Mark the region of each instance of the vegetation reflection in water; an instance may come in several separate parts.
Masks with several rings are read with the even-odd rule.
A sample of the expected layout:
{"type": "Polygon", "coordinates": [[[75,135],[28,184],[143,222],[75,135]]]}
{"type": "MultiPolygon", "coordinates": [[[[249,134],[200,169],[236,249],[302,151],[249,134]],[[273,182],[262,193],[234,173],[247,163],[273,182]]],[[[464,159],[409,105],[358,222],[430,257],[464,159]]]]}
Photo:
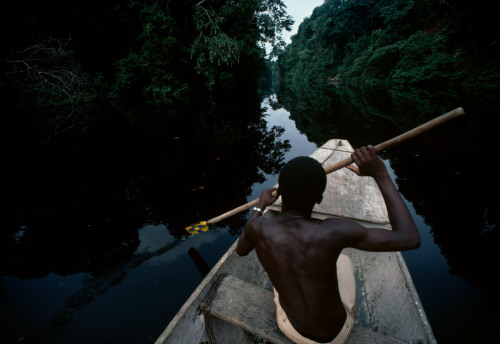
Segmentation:
{"type": "MultiPolygon", "coordinates": [[[[279,139],[284,129],[277,127],[267,128],[260,105],[256,107],[238,108],[238,117],[232,120],[202,119],[199,124],[187,123],[187,131],[178,131],[176,138],[170,138],[159,148],[149,146],[146,140],[139,151],[154,151],[145,158],[132,155],[125,161],[120,160],[123,155],[119,153],[114,157],[108,156],[112,163],[102,163],[102,159],[73,160],[56,158],[49,160],[57,165],[48,168],[55,172],[62,166],[67,174],[58,176],[40,174],[26,180],[26,172],[19,176],[12,176],[13,183],[6,189],[2,200],[2,276],[15,276],[26,280],[43,277],[53,273],[63,276],[71,276],[82,272],[86,274],[83,287],[67,298],[63,306],[48,322],[46,327],[37,334],[37,338],[57,340],[60,333],[75,314],[122,282],[129,273],[146,261],[163,254],[180,244],[188,236],[183,227],[190,223],[223,212],[241,203],[245,203],[253,185],[263,182],[266,174],[276,174],[283,163],[284,155],[291,145],[279,139]],[[156,250],[140,252],[141,239],[138,231],[149,224],[160,225],[171,234],[172,240],[156,250]],[[137,168],[121,170],[114,164],[118,161],[120,165],[135,166],[141,165],[137,168]]],[[[220,230],[237,236],[246,221],[245,214],[241,214],[214,226],[210,230],[216,232],[220,230]]],[[[34,160],[26,162],[25,172],[35,165],[43,166],[43,161],[34,160]]]]}
{"type": "MultiPolygon", "coordinates": [[[[57,179],[47,176],[41,176],[27,184],[16,183],[9,188],[8,202],[3,203],[4,227],[9,229],[1,232],[5,258],[2,272],[26,278],[39,277],[51,272],[65,275],[81,271],[98,274],[107,266],[111,267],[119,263],[122,256],[129,256],[138,246],[137,230],[147,224],[165,224],[172,235],[179,238],[186,235],[183,228],[192,221],[226,210],[238,201],[245,202],[253,184],[263,182],[265,174],[276,174],[282,165],[284,154],[289,148],[288,142],[279,140],[283,130],[277,127],[267,130],[265,121],[261,118],[243,123],[241,119],[244,115],[242,109],[237,123],[204,121],[193,135],[188,132],[149,160],[144,162],[139,171],[124,175],[115,175],[115,171],[105,171],[103,166],[84,167],[87,169],[99,169],[99,175],[76,175],[57,179]],[[97,238],[100,246],[95,247],[97,238]]],[[[244,220],[244,216],[236,216],[232,220],[230,232],[237,234],[244,220]]],[[[79,174],[81,166],[75,163],[73,172],[79,174]]]]}

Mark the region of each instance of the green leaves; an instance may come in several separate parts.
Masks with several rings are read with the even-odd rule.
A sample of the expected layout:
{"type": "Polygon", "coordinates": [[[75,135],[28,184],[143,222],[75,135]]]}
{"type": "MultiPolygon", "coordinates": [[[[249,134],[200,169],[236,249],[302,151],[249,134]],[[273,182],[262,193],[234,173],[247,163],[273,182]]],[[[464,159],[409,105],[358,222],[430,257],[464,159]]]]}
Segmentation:
{"type": "Polygon", "coordinates": [[[229,66],[239,61],[240,53],[240,49],[244,43],[236,38],[231,38],[227,33],[222,30],[222,26],[225,22],[225,18],[221,16],[212,9],[208,10],[201,6],[196,6],[194,18],[196,27],[199,33],[191,47],[191,57],[197,56],[197,67],[200,72],[207,63],[219,65],[224,64],[229,66]]]}
{"type": "Polygon", "coordinates": [[[144,126],[156,119],[175,122],[191,108],[196,108],[192,113],[212,113],[197,107],[215,108],[219,97],[226,97],[228,93],[245,94],[246,89],[254,91],[265,62],[264,43],[271,43],[277,48],[283,47],[280,31],[289,29],[292,22],[281,0],[175,0],[163,1],[135,0],[131,2],[122,2],[110,9],[109,4],[96,2],[90,10],[86,4],[76,2],[67,8],[67,16],[49,16],[53,24],[39,27],[38,16],[52,13],[42,5],[26,10],[26,17],[18,10],[13,18],[22,19],[16,26],[14,38],[7,37],[6,51],[20,51],[5,59],[0,66],[3,73],[0,86],[19,96],[24,111],[37,114],[34,132],[41,126],[53,127],[48,132],[68,128],[77,132],[118,118],[125,125],[138,126],[141,122],[144,126]],[[61,50],[52,42],[47,46],[39,37],[50,37],[53,32],[72,37],[61,50]]]}
{"type": "MultiPolygon", "coordinates": [[[[449,2],[402,0],[326,0],[324,4],[314,10],[312,15],[301,23],[298,32],[278,59],[280,92],[286,98],[294,99],[287,104],[298,124],[304,127],[313,127],[322,117],[347,117],[362,128],[377,123],[377,118],[384,118],[401,128],[409,128],[415,123],[427,120],[435,113],[445,111],[471,99],[484,99],[485,104],[499,103],[496,95],[500,90],[500,66],[498,62],[498,38],[497,31],[499,19],[493,17],[489,6],[476,6],[468,2],[455,1],[449,2]],[[334,103],[328,113],[329,106],[327,101],[334,103]]],[[[316,127],[317,132],[324,130],[316,127]]]]}
{"type": "Polygon", "coordinates": [[[239,62],[246,56],[256,59],[264,55],[264,44],[269,43],[274,49],[274,54],[285,46],[280,32],[290,29],[293,22],[290,16],[286,14],[286,8],[281,0],[256,0],[220,1],[206,1],[198,3],[195,7],[194,22],[197,31],[197,35],[191,47],[191,57],[195,59],[198,72],[205,75],[210,79],[214,78],[214,68],[221,66],[231,66],[239,62]]]}
{"type": "Polygon", "coordinates": [[[114,103],[118,106],[125,106],[123,111],[129,112],[133,109],[131,102],[140,107],[143,103],[151,106],[153,111],[163,112],[167,117],[175,115],[175,108],[187,103],[190,99],[190,84],[182,77],[183,68],[187,67],[185,58],[179,59],[179,54],[184,54],[185,43],[179,42],[176,22],[173,18],[168,16],[157,3],[146,6],[142,5],[140,16],[143,30],[137,37],[138,46],[116,63],[117,70],[115,82],[109,94],[114,103]]]}
{"type": "Polygon", "coordinates": [[[82,70],[68,47],[68,42],[53,39],[49,39],[12,54],[9,58],[4,60],[2,67],[6,68],[0,79],[0,85],[7,87],[18,96],[19,108],[26,112],[29,119],[24,125],[28,127],[33,126],[38,134],[33,140],[47,143],[54,140],[55,136],[59,134],[78,134],[86,131],[89,126],[95,109],[98,105],[100,95],[95,88],[98,77],[92,78],[82,70]]]}

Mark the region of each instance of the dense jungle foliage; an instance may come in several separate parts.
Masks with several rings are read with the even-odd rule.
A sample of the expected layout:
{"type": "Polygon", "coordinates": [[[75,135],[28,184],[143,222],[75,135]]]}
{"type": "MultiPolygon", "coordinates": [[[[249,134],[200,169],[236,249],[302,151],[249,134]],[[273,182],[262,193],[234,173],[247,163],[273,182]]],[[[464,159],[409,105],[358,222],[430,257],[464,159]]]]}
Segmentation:
{"type": "Polygon", "coordinates": [[[138,0],[70,1],[50,0],[44,1],[22,0],[7,3],[0,15],[0,33],[2,40],[0,67],[0,98],[2,102],[2,142],[15,147],[24,144],[50,144],[61,143],[68,151],[81,149],[87,138],[114,130],[125,132],[132,127],[135,134],[141,128],[150,135],[161,124],[163,129],[173,128],[178,121],[200,120],[203,116],[235,119],[233,114],[224,113],[229,109],[216,108],[220,98],[252,102],[252,97],[242,97],[251,90],[255,90],[259,76],[264,65],[265,43],[269,43],[277,49],[285,45],[279,33],[293,24],[281,0],[138,0]]]}
{"type": "MultiPolygon", "coordinates": [[[[316,8],[310,17],[304,20],[275,66],[275,79],[281,86],[281,102],[292,112],[302,129],[327,135],[321,125],[325,120],[321,116],[340,120],[348,118],[366,128],[372,126],[378,119],[386,125],[389,121],[397,128],[408,128],[459,106],[466,107],[471,99],[482,99],[483,104],[499,105],[497,95],[500,90],[500,66],[498,59],[500,52],[499,30],[500,20],[494,9],[494,4],[486,1],[473,2],[460,0],[439,1],[435,0],[326,0],[323,5],[316,8]],[[311,112],[322,112],[317,118],[307,118],[311,112]],[[300,117],[297,113],[309,114],[300,117]]],[[[311,138],[321,143],[321,135],[311,138]]]]}

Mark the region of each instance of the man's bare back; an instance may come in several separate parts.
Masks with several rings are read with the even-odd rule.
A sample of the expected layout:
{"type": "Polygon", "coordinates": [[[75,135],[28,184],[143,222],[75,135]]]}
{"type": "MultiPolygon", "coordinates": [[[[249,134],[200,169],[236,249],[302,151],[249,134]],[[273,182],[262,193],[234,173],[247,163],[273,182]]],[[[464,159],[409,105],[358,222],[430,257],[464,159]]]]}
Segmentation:
{"type": "Polygon", "coordinates": [[[338,220],[315,221],[311,219],[298,218],[292,214],[285,213],[278,217],[270,220],[260,218],[252,223],[253,231],[257,239],[255,249],[260,261],[267,272],[275,288],[280,291],[280,302],[294,328],[304,335],[322,338],[333,338],[340,330],[346,319],[346,311],[339,296],[336,268],[336,261],[343,248],[335,238],[339,236],[336,228],[347,225],[346,221],[338,220]]]}
{"type": "MultiPolygon", "coordinates": [[[[260,262],[268,274],[274,287],[279,293],[279,301],[292,326],[302,335],[320,342],[328,342],[340,332],[346,320],[346,312],[339,293],[336,266],[337,259],[344,248],[351,247],[369,251],[395,251],[418,247],[420,239],[415,225],[404,203],[387,173],[385,166],[371,146],[354,151],[353,158],[359,168],[349,168],[358,174],[373,176],[384,197],[393,231],[379,228],[366,228],[352,221],[341,219],[330,219],[323,221],[317,221],[311,218],[312,205],[301,209],[296,205],[291,208],[286,206],[286,198],[283,194],[283,210],[280,216],[270,219],[260,217],[259,211],[254,211],[240,238],[237,249],[238,254],[245,255],[255,248],[260,262]]],[[[263,191],[259,200],[259,208],[263,209],[275,201],[276,197],[272,196],[272,188],[263,191]]],[[[280,175],[280,192],[282,187],[280,175]]]]}

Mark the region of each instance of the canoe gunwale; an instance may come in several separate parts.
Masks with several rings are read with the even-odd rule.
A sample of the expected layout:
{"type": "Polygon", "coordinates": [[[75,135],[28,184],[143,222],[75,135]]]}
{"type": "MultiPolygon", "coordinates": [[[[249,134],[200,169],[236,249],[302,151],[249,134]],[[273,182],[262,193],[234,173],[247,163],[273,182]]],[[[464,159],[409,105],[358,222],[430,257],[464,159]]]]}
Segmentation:
{"type": "MultiPolygon", "coordinates": [[[[204,279],[200,283],[180,309],[163,332],[156,341],[155,344],[163,344],[167,339],[174,329],[184,318],[189,309],[197,303],[196,308],[198,308],[199,304],[204,300],[205,295],[211,287],[212,281],[224,265],[228,257],[235,253],[238,240],[236,240],[210,271],[204,279]]],[[[197,314],[201,313],[198,309],[196,313],[197,314]]]]}
{"type": "Polygon", "coordinates": [[[402,252],[398,251],[396,254],[399,266],[406,282],[406,286],[411,296],[421,322],[422,327],[424,331],[429,344],[436,344],[437,342],[431,327],[417,291],[410,273],[403,256],[402,252]]]}

